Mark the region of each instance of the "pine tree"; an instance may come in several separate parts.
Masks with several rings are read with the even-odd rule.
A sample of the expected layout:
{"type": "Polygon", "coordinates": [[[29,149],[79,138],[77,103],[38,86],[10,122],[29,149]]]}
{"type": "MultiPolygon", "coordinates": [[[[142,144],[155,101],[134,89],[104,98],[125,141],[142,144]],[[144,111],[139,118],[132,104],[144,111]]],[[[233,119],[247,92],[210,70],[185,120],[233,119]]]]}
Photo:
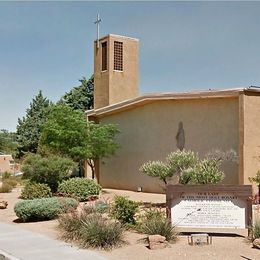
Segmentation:
{"type": "Polygon", "coordinates": [[[62,97],[60,102],[65,104],[76,110],[80,110],[83,112],[87,110],[93,109],[93,101],[94,83],[94,79],[93,74],[88,81],[84,76],[81,80],[80,79],[81,85],[77,87],[75,87],[70,91],[68,92],[62,97]]]}
{"type": "Polygon", "coordinates": [[[17,149],[17,157],[19,158],[23,156],[26,152],[36,153],[38,148],[38,144],[41,132],[41,128],[43,124],[47,120],[47,116],[51,103],[47,98],[42,96],[42,91],[39,91],[39,94],[33,98],[32,102],[31,102],[29,107],[26,111],[26,116],[22,118],[23,119],[18,118],[17,133],[17,140],[18,144],[17,149]]]}

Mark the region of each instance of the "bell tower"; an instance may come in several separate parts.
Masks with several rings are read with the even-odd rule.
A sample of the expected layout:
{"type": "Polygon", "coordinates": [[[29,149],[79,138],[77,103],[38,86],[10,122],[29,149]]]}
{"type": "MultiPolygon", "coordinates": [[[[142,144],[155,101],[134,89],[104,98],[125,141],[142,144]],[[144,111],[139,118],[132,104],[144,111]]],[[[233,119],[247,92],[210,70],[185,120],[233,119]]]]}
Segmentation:
{"type": "Polygon", "coordinates": [[[111,34],[99,39],[94,42],[94,109],[96,109],[137,97],[139,93],[139,40],[137,39],[116,35],[111,34]]]}

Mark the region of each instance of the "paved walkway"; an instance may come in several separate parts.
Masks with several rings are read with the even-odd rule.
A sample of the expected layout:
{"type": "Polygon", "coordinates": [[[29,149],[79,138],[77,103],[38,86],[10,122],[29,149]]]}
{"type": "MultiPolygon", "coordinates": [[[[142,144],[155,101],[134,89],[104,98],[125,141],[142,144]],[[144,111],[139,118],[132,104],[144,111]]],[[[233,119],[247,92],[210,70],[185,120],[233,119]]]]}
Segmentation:
{"type": "Polygon", "coordinates": [[[1,258],[1,254],[6,253],[6,259],[33,260],[48,260],[52,259],[59,260],[104,260],[105,258],[101,256],[94,252],[87,250],[79,249],[68,244],[39,234],[28,231],[12,225],[0,223],[0,260],[1,258]],[[10,255],[14,257],[12,259],[10,255]]]}

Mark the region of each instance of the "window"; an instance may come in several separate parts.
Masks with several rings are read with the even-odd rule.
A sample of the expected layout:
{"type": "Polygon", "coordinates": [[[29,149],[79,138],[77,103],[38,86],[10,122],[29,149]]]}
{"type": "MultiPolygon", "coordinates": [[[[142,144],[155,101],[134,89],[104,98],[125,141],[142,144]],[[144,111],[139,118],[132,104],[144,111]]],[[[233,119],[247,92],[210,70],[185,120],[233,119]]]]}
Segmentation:
{"type": "Polygon", "coordinates": [[[103,42],[102,45],[102,71],[108,70],[107,69],[107,42],[103,42]]]}
{"type": "Polygon", "coordinates": [[[114,44],[114,70],[123,71],[123,43],[121,42],[115,41],[114,44]]]}

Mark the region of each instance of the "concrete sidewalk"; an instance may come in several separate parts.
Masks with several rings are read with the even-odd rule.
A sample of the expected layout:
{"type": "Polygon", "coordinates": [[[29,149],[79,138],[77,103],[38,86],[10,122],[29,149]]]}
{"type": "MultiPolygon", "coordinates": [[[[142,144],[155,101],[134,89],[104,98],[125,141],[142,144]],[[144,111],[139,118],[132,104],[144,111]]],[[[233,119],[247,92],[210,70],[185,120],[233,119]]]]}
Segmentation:
{"type": "Polygon", "coordinates": [[[22,229],[16,226],[0,223],[0,253],[6,252],[6,258],[1,258],[0,254],[0,259],[10,259],[33,260],[51,260],[49,259],[58,260],[89,260],[87,259],[96,260],[104,260],[105,258],[92,251],[80,249],[76,247],[71,246],[67,243],[52,239],[48,237],[35,233],[22,229]],[[10,258],[10,255],[14,257],[15,258],[10,258]]]}

